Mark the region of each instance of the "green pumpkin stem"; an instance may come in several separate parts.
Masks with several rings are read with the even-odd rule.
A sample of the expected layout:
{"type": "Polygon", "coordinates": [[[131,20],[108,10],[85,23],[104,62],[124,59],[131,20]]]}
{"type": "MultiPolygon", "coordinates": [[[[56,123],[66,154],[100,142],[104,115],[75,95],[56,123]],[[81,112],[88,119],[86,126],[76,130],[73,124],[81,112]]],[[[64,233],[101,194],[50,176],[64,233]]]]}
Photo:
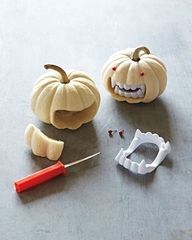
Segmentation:
{"type": "Polygon", "coordinates": [[[60,82],[65,83],[69,83],[70,81],[67,76],[66,72],[60,67],[56,65],[52,64],[45,64],[44,67],[46,70],[51,69],[56,71],[59,72],[62,78],[62,81],[60,82]]]}
{"type": "Polygon", "coordinates": [[[150,54],[150,50],[146,47],[144,46],[140,46],[136,48],[132,55],[131,59],[134,61],[138,62],[140,60],[139,53],[140,55],[140,51],[144,51],[146,54],[150,54]]]}

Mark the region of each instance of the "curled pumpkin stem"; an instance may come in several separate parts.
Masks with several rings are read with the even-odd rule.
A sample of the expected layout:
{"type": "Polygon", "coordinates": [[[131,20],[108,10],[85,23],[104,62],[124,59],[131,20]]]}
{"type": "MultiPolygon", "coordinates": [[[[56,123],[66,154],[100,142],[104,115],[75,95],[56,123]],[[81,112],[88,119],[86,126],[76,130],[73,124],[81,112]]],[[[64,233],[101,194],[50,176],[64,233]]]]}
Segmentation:
{"type": "Polygon", "coordinates": [[[132,55],[132,58],[130,58],[134,61],[138,61],[137,62],[140,60],[139,53],[140,55],[140,51],[144,51],[146,55],[147,54],[150,54],[150,50],[146,47],[144,46],[140,46],[136,48],[132,55]]]}
{"type": "Polygon", "coordinates": [[[65,83],[69,83],[70,81],[67,76],[66,72],[60,67],[56,65],[52,64],[45,64],[44,67],[46,70],[51,69],[56,71],[59,72],[62,78],[62,81],[60,82],[65,83]]]}

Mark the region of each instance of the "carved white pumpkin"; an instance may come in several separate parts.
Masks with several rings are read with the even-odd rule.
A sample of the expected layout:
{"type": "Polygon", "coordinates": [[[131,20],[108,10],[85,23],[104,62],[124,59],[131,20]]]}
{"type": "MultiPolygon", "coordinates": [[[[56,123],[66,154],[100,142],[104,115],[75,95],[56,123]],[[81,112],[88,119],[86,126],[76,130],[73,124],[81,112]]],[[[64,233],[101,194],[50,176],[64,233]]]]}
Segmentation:
{"type": "Polygon", "coordinates": [[[48,137],[39,130],[41,129],[39,129],[32,124],[30,124],[26,127],[24,136],[25,142],[31,149],[34,154],[38,156],[45,157],[46,157],[51,160],[58,160],[61,155],[64,146],[64,142],[55,140],[48,137]]]}
{"type": "Polygon", "coordinates": [[[155,55],[151,54],[148,48],[143,46],[135,48],[129,48],[118,52],[110,57],[103,69],[103,77],[105,88],[109,91],[113,98],[119,101],[125,101],[129,103],[138,103],[140,102],[147,103],[152,101],[160,95],[165,90],[167,81],[166,68],[162,61],[157,57],[155,55]]]}
{"type": "Polygon", "coordinates": [[[100,104],[100,95],[97,89],[95,84],[88,75],[83,72],[72,70],[66,72],[61,68],[55,65],[48,64],[43,66],[50,71],[41,76],[37,83],[36,83],[32,92],[31,101],[31,106],[32,110],[38,117],[42,121],[46,123],[50,123],[57,128],[62,129],[67,128],[71,129],[75,129],[79,128],[82,124],[91,121],[97,112],[100,104]]]}

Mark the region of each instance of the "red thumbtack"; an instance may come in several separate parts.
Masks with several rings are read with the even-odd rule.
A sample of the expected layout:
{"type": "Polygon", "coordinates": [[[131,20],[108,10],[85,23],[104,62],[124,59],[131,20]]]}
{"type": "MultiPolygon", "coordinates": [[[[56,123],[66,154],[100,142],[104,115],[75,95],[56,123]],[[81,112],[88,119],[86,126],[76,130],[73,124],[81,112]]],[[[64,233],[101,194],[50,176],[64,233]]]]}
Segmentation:
{"type": "Polygon", "coordinates": [[[121,138],[125,138],[124,137],[125,130],[123,129],[119,131],[119,135],[121,138]]]}
{"type": "Polygon", "coordinates": [[[94,157],[101,153],[99,152],[97,153],[87,157],[65,165],[63,164],[59,161],[55,164],[51,166],[41,170],[31,175],[25,177],[15,182],[14,181],[15,188],[18,193],[26,190],[32,187],[34,187],[55,177],[59,175],[66,175],[67,173],[67,168],[80,163],[84,161],[94,157]]]}
{"type": "Polygon", "coordinates": [[[140,72],[140,76],[144,76],[144,72],[140,72]]]}
{"type": "Polygon", "coordinates": [[[109,136],[112,137],[113,137],[114,133],[116,133],[118,131],[116,130],[109,129],[108,132],[109,136]]]}

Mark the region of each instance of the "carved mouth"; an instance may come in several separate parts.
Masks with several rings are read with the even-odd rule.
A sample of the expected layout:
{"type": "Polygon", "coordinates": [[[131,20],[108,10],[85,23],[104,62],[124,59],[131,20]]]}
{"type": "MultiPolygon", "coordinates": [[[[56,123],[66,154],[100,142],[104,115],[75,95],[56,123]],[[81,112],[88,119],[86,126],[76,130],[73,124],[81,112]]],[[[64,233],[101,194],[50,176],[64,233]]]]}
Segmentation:
{"type": "Polygon", "coordinates": [[[143,98],[145,94],[145,91],[146,89],[144,84],[135,85],[125,84],[120,83],[112,79],[111,80],[111,85],[114,90],[114,93],[119,95],[122,96],[130,98],[143,98]]]}

